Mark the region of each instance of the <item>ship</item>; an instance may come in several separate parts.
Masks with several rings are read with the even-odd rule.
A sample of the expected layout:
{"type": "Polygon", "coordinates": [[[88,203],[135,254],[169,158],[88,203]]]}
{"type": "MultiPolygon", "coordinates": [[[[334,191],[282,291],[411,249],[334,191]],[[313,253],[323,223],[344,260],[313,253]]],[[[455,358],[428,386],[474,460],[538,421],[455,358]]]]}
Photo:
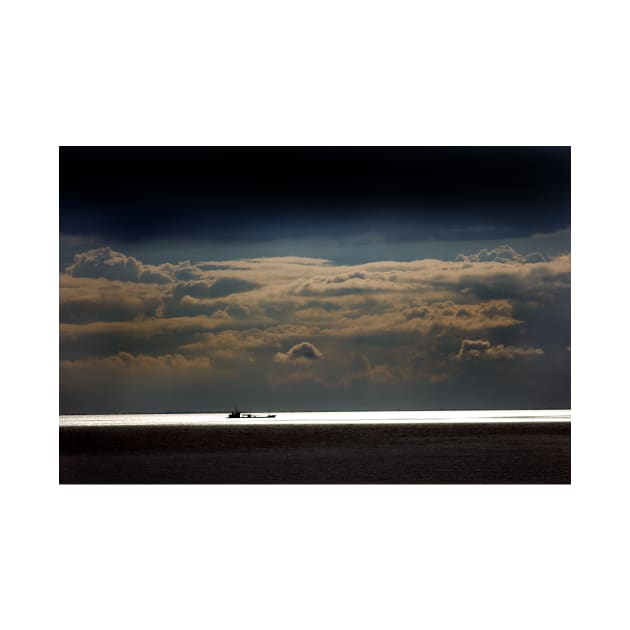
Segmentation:
{"type": "Polygon", "coordinates": [[[235,408],[234,411],[230,412],[227,417],[230,418],[275,418],[276,414],[258,415],[242,412],[235,408]]]}

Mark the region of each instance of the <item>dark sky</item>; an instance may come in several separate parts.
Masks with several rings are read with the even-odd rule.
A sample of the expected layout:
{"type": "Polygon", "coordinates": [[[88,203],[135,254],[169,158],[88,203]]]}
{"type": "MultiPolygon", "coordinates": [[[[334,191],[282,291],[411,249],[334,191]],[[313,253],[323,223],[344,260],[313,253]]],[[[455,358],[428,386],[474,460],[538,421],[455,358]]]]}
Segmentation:
{"type": "Polygon", "coordinates": [[[98,148],[64,147],[60,149],[60,228],[63,235],[92,235],[118,242],[134,242],[166,238],[220,241],[349,234],[372,229],[395,241],[427,237],[440,240],[473,233],[480,238],[526,237],[535,232],[550,232],[568,227],[570,220],[570,147],[407,148],[164,148],[98,148]]]}

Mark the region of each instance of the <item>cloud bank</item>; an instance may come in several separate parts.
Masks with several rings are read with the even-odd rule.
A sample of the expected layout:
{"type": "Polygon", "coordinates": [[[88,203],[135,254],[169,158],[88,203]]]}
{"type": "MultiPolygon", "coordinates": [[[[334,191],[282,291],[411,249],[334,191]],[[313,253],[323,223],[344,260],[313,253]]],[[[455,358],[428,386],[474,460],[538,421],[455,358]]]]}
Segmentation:
{"type": "Polygon", "coordinates": [[[454,261],[425,258],[405,262],[381,260],[358,265],[341,265],[322,258],[286,257],[148,264],[107,247],[80,252],[60,276],[61,407],[64,412],[102,412],[187,409],[204,410],[251,406],[286,408],[448,408],[472,406],[570,407],[570,255],[547,258],[535,253],[523,254],[506,245],[459,257],[454,261]]]}

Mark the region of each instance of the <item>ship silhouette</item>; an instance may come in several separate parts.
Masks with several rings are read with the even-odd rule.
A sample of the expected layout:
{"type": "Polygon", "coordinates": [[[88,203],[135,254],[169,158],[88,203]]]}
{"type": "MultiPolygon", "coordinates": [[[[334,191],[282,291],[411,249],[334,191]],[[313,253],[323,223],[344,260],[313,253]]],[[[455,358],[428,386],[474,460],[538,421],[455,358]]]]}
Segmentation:
{"type": "Polygon", "coordinates": [[[228,418],[276,418],[276,414],[258,415],[242,412],[236,408],[231,412],[229,413],[228,418]]]}

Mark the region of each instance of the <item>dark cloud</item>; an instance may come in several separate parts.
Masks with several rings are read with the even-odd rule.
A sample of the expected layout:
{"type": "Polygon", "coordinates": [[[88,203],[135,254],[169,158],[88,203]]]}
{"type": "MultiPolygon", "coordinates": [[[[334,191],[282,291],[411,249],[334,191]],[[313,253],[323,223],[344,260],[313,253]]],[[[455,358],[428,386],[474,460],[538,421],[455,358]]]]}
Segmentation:
{"type": "Polygon", "coordinates": [[[414,307],[407,309],[404,315],[406,319],[410,319],[417,318],[424,319],[431,313],[431,309],[425,305],[421,307],[414,307]]]}
{"type": "Polygon", "coordinates": [[[320,235],[354,234],[368,227],[396,241],[422,236],[426,239],[486,239],[553,231],[568,227],[570,215],[570,149],[566,147],[363,147],[310,147],[106,148],[61,147],[60,154],[60,228],[66,235],[97,234],[111,242],[128,242],[161,238],[253,242],[263,239],[320,235]]]}
{"type": "Polygon", "coordinates": [[[67,274],[60,274],[60,323],[81,323],[127,321],[155,316],[162,303],[165,293],[164,285],[123,282],[97,278],[75,278],[67,274]]]}
{"type": "Polygon", "coordinates": [[[353,279],[359,279],[363,280],[366,279],[366,274],[363,272],[356,271],[358,272],[353,272],[341,275],[336,276],[332,278],[328,278],[324,281],[327,283],[332,283],[334,284],[346,282],[353,279]]]}
{"type": "Polygon", "coordinates": [[[142,320],[108,322],[102,321],[79,324],[71,324],[61,323],[60,328],[60,353],[62,359],[73,360],[108,357],[124,351],[136,355],[152,355],[175,354],[184,346],[198,341],[203,334],[221,326],[221,320],[200,316],[196,317],[149,318],[142,320]]]}
{"type": "Polygon", "coordinates": [[[216,279],[208,279],[174,283],[167,295],[165,295],[158,310],[158,314],[163,317],[211,315],[223,310],[228,316],[238,319],[243,319],[247,317],[246,313],[251,315],[253,311],[244,305],[237,306],[236,304],[225,301],[225,298],[235,294],[244,293],[260,287],[258,283],[253,282],[239,278],[227,277],[216,279]]]}
{"type": "Polygon", "coordinates": [[[60,323],[86,323],[102,321],[106,322],[119,321],[128,321],[155,315],[160,303],[159,299],[129,297],[110,295],[96,298],[92,296],[70,298],[60,303],[60,323]]]}

